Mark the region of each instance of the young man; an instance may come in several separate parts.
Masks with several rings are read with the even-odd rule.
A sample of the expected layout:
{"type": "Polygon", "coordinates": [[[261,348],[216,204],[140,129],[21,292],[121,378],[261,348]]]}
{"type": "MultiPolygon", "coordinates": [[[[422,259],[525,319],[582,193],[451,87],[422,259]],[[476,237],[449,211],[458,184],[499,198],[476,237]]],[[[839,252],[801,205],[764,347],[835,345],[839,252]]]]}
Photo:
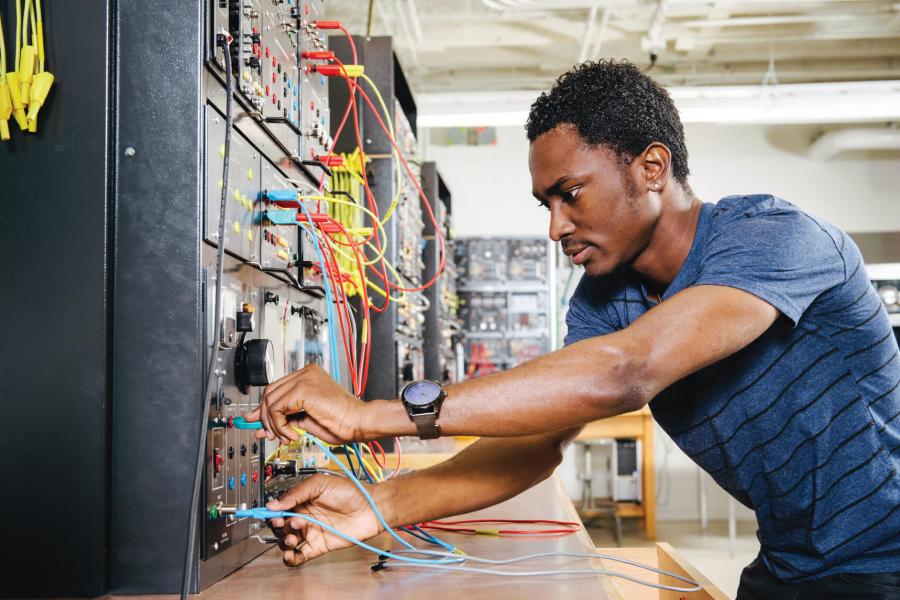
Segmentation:
{"type": "MultiPolygon", "coordinates": [[[[433,402],[425,412],[440,412],[427,424],[416,414],[421,398],[363,403],[349,395],[317,367],[308,367],[268,386],[261,408],[248,418],[261,419],[269,438],[296,439],[291,423],[333,443],[415,433],[484,436],[481,440],[442,465],[374,486],[371,492],[392,526],[429,520],[478,509],[509,498],[551,474],[564,447],[585,423],[649,405],[656,419],[682,449],[732,495],[757,513],[761,554],[743,573],[739,599],[900,597],[900,357],[887,315],[867,278],[858,249],[845,233],[772,196],[727,197],[716,204],[702,204],[688,186],[687,154],[680,117],[666,92],[629,62],[586,63],[563,75],[532,107],[527,125],[534,196],[550,213],[549,234],[585,273],[569,306],[566,347],[514,369],[447,387],[444,403],[433,402]]],[[[340,478],[314,477],[297,486],[272,508],[307,512],[362,540],[379,532],[379,524],[359,492],[340,478]]],[[[284,562],[294,566],[347,543],[299,520],[273,523],[283,538],[284,562]]]]}

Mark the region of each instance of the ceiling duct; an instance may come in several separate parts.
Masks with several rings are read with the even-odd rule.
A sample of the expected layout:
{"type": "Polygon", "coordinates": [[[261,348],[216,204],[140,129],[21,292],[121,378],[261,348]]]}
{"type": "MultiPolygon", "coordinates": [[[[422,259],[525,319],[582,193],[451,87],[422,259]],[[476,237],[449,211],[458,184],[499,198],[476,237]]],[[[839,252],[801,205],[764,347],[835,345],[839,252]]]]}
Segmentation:
{"type": "Polygon", "coordinates": [[[900,128],[892,127],[879,129],[867,128],[851,128],[826,132],[817,138],[809,147],[808,154],[811,158],[818,160],[829,160],[843,152],[850,151],[900,150],[900,128]]]}

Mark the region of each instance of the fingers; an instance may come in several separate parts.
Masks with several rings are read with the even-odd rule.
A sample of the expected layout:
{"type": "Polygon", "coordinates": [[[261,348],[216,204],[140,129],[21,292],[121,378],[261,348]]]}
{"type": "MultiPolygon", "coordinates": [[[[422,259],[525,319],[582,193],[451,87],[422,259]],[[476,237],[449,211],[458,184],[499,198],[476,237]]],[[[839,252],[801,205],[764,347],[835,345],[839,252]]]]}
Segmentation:
{"type": "Polygon", "coordinates": [[[269,419],[271,427],[274,433],[285,443],[299,440],[300,436],[290,425],[288,421],[287,415],[276,407],[269,410],[269,419]]]}
{"type": "Polygon", "coordinates": [[[273,394],[264,395],[261,406],[262,410],[264,426],[267,430],[285,441],[297,441],[300,436],[290,426],[288,422],[288,415],[302,412],[304,408],[304,400],[299,391],[299,385],[283,386],[273,394]]]}
{"type": "Polygon", "coordinates": [[[286,550],[283,554],[283,562],[286,566],[293,567],[298,567],[321,554],[321,551],[317,551],[308,543],[304,542],[292,550],[286,550]]]}
{"type": "Polygon", "coordinates": [[[288,490],[285,494],[278,498],[267,503],[266,507],[271,510],[280,510],[284,511],[293,509],[297,506],[310,501],[321,495],[323,484],[323,476],[317,475],[305,480],[288,490]]]}
{"type": "MultiPolygon", "coordinates": [[[[261,421],[262,413],[261,407],[257,407],[257,408],[245,414],[244,417],[245,421],[249,423],[261,421]]],[[[269,433],[264,429],[258,429],[253,432],[256,439],[269,438],[269,433]]],[[[273,435],[270,439],[274,439],[273,435]]]]}

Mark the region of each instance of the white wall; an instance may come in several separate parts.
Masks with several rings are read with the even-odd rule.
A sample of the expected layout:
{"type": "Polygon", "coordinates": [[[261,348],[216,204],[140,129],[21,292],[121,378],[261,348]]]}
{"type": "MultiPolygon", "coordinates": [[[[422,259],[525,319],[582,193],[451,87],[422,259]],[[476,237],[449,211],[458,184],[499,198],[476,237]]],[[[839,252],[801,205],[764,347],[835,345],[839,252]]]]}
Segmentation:
{"type": "Polygon", "coordinates": [[[452,220],[455,236],[483,236],[498,235],[523,236],[548,235],[548,212],[539,206],[531,194],[531,182],[527,161],[529,145],[523,128],[514,127],[497,128],[497,144],[493,146],[425,146],[425,159],[437,162],[438,168],[451,191],[453,200],[452,220]]]}
{"type": "MultiPolygon", "coordinates": [[[[805,157],[806,148],[822,129],[816,126],[800,125],[769,127],[754,125],[688,125],[685,130],[692,174],[689,181],[697,195],[708,203],[730,194],[770,193],[777,195],[846,230],[854,232],[900,230],[900,194],[897,187],[897,175],[900,171],[900,156],[862,159],[854,157],[821,162],[805,157]]],[[[426,159],[437,161],[441,173],[453,193],[453,222],[457,235],[538,235],[547,233],[547,214],[531,198],[531,177],[528,172],[528,142],[522,127],[499,127],[497,131],[497,146],[425,146],[426,159]]]]}
{"type": "Polygon", "coordinates": [[[812,160],[804,155],[809,144],[823,129],[815,126],[783,126],[779,127],[692,125],[685,128],[692,176],[688,179],[697,195],[703,200],[713,202],[724,195],[748,193],[772,193],[792,202],[807,211],[847,231],[855,232],[900,230],[900,194],[897,187],[897,176],[900,171],[900,153],[884,154],[881,158],[856,156],[827,161],[812,160]]]}
{"type": "MultiPolygon", "coordinates": [[[[900,197],[896,190],[900,159],[897,154],[877,157],[857,157],[821,162],[805,158],[806,147],[822,129],[814,126],[739,126],[689,125],[686,130],[692,188],[702,200],[713,202],[724,195],[746,193],[771,193],[784,198],[846,230],[854,232],[900,230],[900,197]]],[[[548,213],[532,199],[527,160],[528,142],[521,127],[506,127],[497,129],[497,145],[484,147],[425,147],[426,159],[435,161],[454,197],[453,225],[457,236],[522,235],[547,235],[548,213]]],[[[655,450],[656,455],[659,520],[682,520],[699,519],[699,470],[657,426],[655,450]]],[[[724,519],[727,515],[727,494],[705,475],[708,482],[710,519],[724,519]]],[[[571,447],[559,471],[573,498],[579,497],[574,451],[571,447]]],[[[751,511],[739,506],[738,519],[754,519],[751,511]]],[[[595,489],[600,493],[605,486],[604,477],[595,474],[595,489]]],[[[594,463],[598,469],[605,463],[599,455],[594,463]]]]}

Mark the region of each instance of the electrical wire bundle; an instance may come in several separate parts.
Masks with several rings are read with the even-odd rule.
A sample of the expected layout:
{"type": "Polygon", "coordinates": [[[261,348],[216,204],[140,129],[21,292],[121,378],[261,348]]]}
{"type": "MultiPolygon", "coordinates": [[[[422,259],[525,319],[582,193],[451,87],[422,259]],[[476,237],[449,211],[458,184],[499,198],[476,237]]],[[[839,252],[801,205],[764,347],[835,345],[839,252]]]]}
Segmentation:
{"type": "Polygon", "coordinates": [[[41,0],[24,0],[24,12],[22,0],[16,0],[16,26],[14,71],[7,72],[6,52],[2,21],[0,19],[0,139],[5,141],[10,139],[8,120],[13,117],[23,132],[37,132],[37,116],[51,89],[54,79],[53,74],[46,70],[41,0]]]}
{"type": "MultiPolygon", "coordinates": [[[[323,52],[320,60],[335,63],[318,65],[316,69],[322,75],[342,77],[347,84],[350,98],[333,140],[328,157],[337,158],[333,153],[344,127],[351,121],[358,148],[353,154],[341,156],[343,165],[335,168],[330,179],[324,174],[314,194],[296,189],[296,197],[282,203],[296,208],[298,225],[313,242],[323,280],[332,333],[336,328],[340,333],[340,346],[333,332],[330,338],[333,376],[340,382],[340,370],[335,361],[341,350],[346,358],[352,392],[358,396],[362,395],[366,387],[371,350],[370,314],[383,312],[395,301],[414,311],[420,311],[427,307],[422,291],[435,284],[443,270],[445,259],[445,242],[428,199],[396,140],[390,113],[377,87],[359,65],[345,65],[330,52],[323,52]],[[386,257],[387,241],[386,225],[393,216],[400,201],[403,170],[415,188],[438,234],[440,266],[431,280],[420,285],[409,284],[386,257]],[[363,152],[359,124],[358,100],[362,100],[371,111],[392,146],[397,191],[383,217],[380,212],[366,172],[367,157],[363,152]],[[362,79],[378,102],[378,108],[365,90],[356,82],[362,79]],[[349,299],[355,296],[361,297],[359,316],[349,299]]],[[[352,36],[337,21],[321,21],[316,24],[319,29],[340,29],[350,42],[354,63],[357,55],[352,36]]]]}
{"type": "MultiPolygon", "coordinates": [[[[645,586],[682,593],[696,592],[702,589],[697,582],[679,574],[626,559],[598,553],[553,552],[532,554],[504,559],[494,559],[468,555],[453,545],[429,533],[427,529],[468,533],[483,533],[479,531],[456,527],[467,524],[482,524],[485,520],[446,521],[404,526],[394,530],[387,522],[371,495],[353,471],[339,461],[327,444],[302,430],[295,428],[305,440],[314,444],[331,460],[339,466],[345,475],[357,488],[366,500],[386,533],[403,547],[399,550],[383,550],[347,534],[308,514],[259,508],[233,510],[234,518],[253,518],[265,520],[276,518],[299,518],[319,527],[344,540],[377,555],[379,560],[370,567],[373,572],[389,568],[410,568],[509,577],[584,576],[604,575],[622,578],[645,586]],[[508,569],[508,566],[548,558],[604,559],[634,566],[681,581],[692,587],[677,587],[644,580],[622,572],[598,568],[544,568],[533,570],[508,569]],[[429,550],[416,547],[399,535],[402,531],[422,541],[442,547],[444,550],[429,550]],[[465,563],[474,563],[488,566],[472,568],[465,563]]],[[[556,530],[503,530],[505,535],[540,535],[573,533],[578,527],[578,523],[540,520],[503,520],[499,523],[529,524],[545,524],[562,527],[556,530]]]]}

